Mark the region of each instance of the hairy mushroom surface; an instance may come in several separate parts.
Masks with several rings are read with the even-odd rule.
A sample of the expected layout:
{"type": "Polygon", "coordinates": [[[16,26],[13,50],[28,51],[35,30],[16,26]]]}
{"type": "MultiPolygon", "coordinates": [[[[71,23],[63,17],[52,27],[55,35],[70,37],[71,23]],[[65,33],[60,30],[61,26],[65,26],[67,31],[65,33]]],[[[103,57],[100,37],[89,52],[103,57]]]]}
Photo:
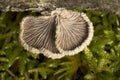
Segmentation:
{"type": "Polygon", "coordinates": [[[92,39],[93,35],[93,27],[92,23],[86,15],[85,13],[73,12],[75,11],[68,10],[64,8],[57,8],[57,9],[51,12],[51,16],[42,16],[36,17],[30,16],[26,17],[22,20],[21,25],[20,39],[21,43],[25,49],[34,53],[38,53],[37,54],[41,53],[46,56],[53,59],[61,58],[65,56],[66,55],[72,55],[76,54],[81,51],[87,46],[88,46],[92,39]]]}

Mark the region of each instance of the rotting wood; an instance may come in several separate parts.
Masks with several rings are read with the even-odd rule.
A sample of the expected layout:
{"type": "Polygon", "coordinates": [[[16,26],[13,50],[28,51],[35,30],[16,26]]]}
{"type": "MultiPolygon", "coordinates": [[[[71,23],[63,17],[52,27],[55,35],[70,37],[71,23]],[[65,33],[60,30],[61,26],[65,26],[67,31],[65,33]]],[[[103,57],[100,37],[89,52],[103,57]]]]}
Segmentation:
{"type": "Polygon", "coordinates": [[[48,10],[52,10],[58,7],[63,7],[72,9],[70,8],[77,8],[86,9],[95,10],[107,12],[110,12],[120,15],[120,0],[0,0],[0,11],[41,11],[46,9],[48,10]]]}

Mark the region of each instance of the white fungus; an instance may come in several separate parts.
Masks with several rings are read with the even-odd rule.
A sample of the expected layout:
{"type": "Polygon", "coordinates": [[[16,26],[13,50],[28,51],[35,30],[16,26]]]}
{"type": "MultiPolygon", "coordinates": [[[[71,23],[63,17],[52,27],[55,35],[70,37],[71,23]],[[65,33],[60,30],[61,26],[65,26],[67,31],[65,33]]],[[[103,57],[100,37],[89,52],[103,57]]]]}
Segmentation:
{"type": "Polygon", "coordinates": [[[51,12],[51,16],[43,16],[35,17],[31,16],[25,17],[22,21],[20,27],[21,25],[20,39],[21,43],[25,49],[31,52],[39,54],[40,53],[41,53],[49,58],[56,59],[62,58],[63,57],[67,55],[74,55],[78,53],[83,50],[83,49],[89,45],[92,39],[93,35],[94,32],[92,23],[86,15],[85,13],[73,12],[75,11],[68,10],[64,8],[57,8],[57,9],[51,12]]]}

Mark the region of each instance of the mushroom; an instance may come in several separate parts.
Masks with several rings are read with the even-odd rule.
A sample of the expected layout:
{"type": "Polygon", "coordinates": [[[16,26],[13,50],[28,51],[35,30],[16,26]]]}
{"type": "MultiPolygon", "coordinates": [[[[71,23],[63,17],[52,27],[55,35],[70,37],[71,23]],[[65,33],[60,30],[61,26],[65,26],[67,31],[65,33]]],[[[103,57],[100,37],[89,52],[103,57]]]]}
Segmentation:
{"type": "Polygon", "coordinates": [[[20,35],[20,39],[21,43],[25,49],[31,52],[39,54],[40,53],[41,53],[49,58],[56,59],[62,58],[63,57],[67,55],[74,55],[80,52],[81,51],[90,44],[91,41],[93,36],[93,27],[92,23],[86,15],[85,13],[73,12],[75,11],[68,10],[64,8],[57,8],[57,9],[51,12],[51,16],[40,16],[38,17],[28,16],[24,18],[23,19],[20,26],[21,30],[20,35]]]}

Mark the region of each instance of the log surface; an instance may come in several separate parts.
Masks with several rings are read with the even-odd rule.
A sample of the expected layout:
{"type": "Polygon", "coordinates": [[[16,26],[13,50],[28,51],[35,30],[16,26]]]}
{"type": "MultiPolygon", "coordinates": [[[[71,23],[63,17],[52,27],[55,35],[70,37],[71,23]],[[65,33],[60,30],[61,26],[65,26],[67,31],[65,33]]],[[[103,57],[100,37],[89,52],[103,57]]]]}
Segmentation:
{"type": "Polygon", "coordinates": [[[54,9],[58,7],[63,7],[68,8],[72,9],[70,8],[79,8],[84,9],[97,10],[101,11],[110,12],[120,15],[120,0],[0,0],[0,11],[29,11],[27,10],[34,11],[41,11],[45,9],[50,9],[50,10],[54,9]]]}

